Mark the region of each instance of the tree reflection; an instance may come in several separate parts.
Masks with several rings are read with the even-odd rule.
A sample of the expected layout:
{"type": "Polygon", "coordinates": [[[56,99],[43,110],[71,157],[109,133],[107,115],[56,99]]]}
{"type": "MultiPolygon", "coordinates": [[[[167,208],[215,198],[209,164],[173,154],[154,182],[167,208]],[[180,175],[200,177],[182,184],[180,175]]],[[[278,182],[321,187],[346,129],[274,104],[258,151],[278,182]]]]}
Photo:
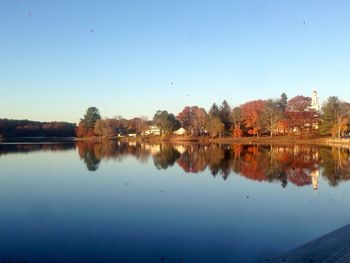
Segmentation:
{"type": "Polygon", "coordinates": [[[239,175],[251,180],[262,182],[273,182],[280,183],[283,188],[290,184],[297,186],[311,185],[316,190],[318,186],[318,178],[321,174],[328,181],[330,185],[335,186],[339,183],[350,179],[350,154],[349,149],[337,147],[324,147],[304,145],[247,145],[237,144],[233,145],[213,144],[184,144],[180,145],[164,144],[154,144],[109,142],[97,143],[78,141],[77,145],[79,154],[90,171],[96,171],[102,159],[111,159],[119,161],[132,156],[142,163],[147,162],[150,157],[157,169],[167,169],[177,164],[186,173],[198,173],[208,170],[215,177],[220,176],[225,180],[232,174],[239,175]]]}
{"type": "Polygon", "coordinates": [[[141,162],[146,162],[148,158],[149,154],[144,145],[138,144],[119,143],[114,141],[106,142],[93,142],[79,141],[76,143],[80,157],[85,163],[89,171],[96,171],[99,167],[101,159],[111,160],[109,159],[120,161],[124,158],[131,155],[137,158],[141,162]]]}
{"type": "Polygon", "coordinates": [[[39,151],[49,151],[53,152],[64,151],[73,150],[75,147],[74,143],[30,143],[26,142],[28,143],[6,143],[0,144],[0,157],[3,155],[19,153],[27,153],[39,151]]]}
{"type": "Polygon", "coordinates": [[[320,151],[320,155],[322,159],[323,169],[323,174],[328,180],[329,184],[333,186],[337,186],[341,181],[345,181],[350,179],[350,166],[349,153],[349,149],[346,149],[338,147],[332,147],[331,149],[327,148],[322,148],[320,151]]]}
{"type": "Polygon", "coordinates": [[[77,144],[80,157],[85,162],[86,166],[89,171],[96,171],[98,168],[101,161],[101,155],[100,151],[105,147],[100,147],[101,145],[96,143],[90,142],[78,142],[77,144]]]}
{"type": "Polygon", "coordinates": [[[154,155],[153,159],[155,167],[158,169],[166,169],[169,167],[173,166],[176,160],[180,157],[180,153],[172,147],[168,146],[162,146],[160,151],[154,155]]]}

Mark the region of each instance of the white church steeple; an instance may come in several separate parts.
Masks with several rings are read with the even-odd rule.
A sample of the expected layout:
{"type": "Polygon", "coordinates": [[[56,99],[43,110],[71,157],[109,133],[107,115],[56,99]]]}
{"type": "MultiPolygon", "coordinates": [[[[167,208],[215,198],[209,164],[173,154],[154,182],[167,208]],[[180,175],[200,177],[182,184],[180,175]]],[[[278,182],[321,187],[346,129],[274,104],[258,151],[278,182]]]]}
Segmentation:
{"type": "Polygon", "coordinates": [[[313,110],[319,111],[320,109],[319,101],[317,92],[315,89],[312,94],[312,100],[310,109],[315,109],[313,110]]]}

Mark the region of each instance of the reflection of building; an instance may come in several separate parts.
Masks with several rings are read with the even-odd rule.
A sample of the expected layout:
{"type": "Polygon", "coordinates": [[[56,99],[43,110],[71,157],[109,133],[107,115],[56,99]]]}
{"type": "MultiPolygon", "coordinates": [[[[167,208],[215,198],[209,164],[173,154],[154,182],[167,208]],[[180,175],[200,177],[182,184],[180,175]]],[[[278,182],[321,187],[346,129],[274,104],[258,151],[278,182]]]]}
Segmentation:
{"type": "Polygon", "coordinates": [[[314,189],[315,193],[315,195],[318,188],[318,183],[319,173],[319,169],[317,169],[312,171],[311,171],[310,175],[311,177],[313,189],[314,189]]]}
{"type": "Polygon", "coordinates": [[[130,142],[128,142],[128,145],[131,146],[136,146],[138,144],[134,141],[130,142]]]}
{"type": "Polygon", "coordinates": [[[152,144],[145,144],[144,146],[145,150],[148,150],[152,156],[153,155],[154,155],[160,152],[161,148],[161,145],[159,144],[154,145],[152,144]]]}
{"type": "Polygon", "coordinates": [[[175,150],[176,150],[181,154],[183,154],[186,150],[186,148],[182,145],[175,145],[173,146],[175,150]]]}

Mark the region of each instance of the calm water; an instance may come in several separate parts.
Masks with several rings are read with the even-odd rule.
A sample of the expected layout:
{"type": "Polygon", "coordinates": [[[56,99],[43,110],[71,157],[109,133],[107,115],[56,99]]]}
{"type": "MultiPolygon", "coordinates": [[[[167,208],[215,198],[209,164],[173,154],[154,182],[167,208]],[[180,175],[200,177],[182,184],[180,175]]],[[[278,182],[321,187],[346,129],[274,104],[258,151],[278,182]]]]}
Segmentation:
{"type": "Polygon", "coordinates": [[[81,142],[74,144],[0,144],[0,261],[57,262],[265,262],[269,259],[350,222],[350,153],[348,149],[307,146],[201,145],[153,145],[81,142]]]}

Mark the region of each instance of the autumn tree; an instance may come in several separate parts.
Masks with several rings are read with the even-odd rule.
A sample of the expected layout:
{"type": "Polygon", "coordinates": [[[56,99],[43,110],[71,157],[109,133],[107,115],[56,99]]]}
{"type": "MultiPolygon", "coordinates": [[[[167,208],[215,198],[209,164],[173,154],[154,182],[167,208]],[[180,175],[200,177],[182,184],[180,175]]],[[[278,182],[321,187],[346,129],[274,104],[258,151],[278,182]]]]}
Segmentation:
{"type": "Polygon", "coordinates": [[[241,105],[241,114],[244,125],[248,130],[248,134],[255,135],[259,136],[261,129],[261,125],[260,118],[265,106],[265,102],[261,100],[254,100],[256,101],[251,101],[241,105]]]}
{"type": "Polygon", "coordinates": [[[140,123],[139,130],[143,136],[145,133],[145,131],[147,131],[149,127],[148,124],[148,120],[147,116],[141,116],[140,119],[140,123]]]}
{"type": "Polygon", "coordinates": [[[106,138],[110,138],[114,135],[114,131],[113,122],[110,120],[106,118],[104,119],[100,119],[95,122],[95,124],[94,133],[98,136],[100,136],[106,138]]]}
{"type": "Polygon", "coordinates": [[[186,106],[178,115],[176,118],[180,121],[182,127],[188,131],[189,131],[192,133],[193,126],[197,125],[194,122],[194,114],[193,109],[195,106],[194,107],[186,106]]]}
{"type": "Polygon", "coordinates": [[[206,110],[197,106],[193,106],[191,107],[187,106],[178,114],[177,119],[181,122],[181,126],[192,133],[193,134],[201,134],[203,131],[206,122],[207,116],[206,110]]]}
{"type": "Polygon", "coordinates": [[[197,126],[199,134],[200,135],[202,135],[204,133],[206,125],[208,119],[208,115],[205,109],[203,108],[198,108],[195,112],[195,117],[197,122],[197,126]]]}
{"type": "Polygon", "coordinates": [[[349,122],[350,118],[350,105],[349,103],[341,102],[339,107],[339,111],[337,115],[336,116],[336,120],[332,128],[332,132],[331,133],[333,137],[335,137],[339,138],[344,135],[344,134],[348,129],[349,122]]]}
{"type": "Polygon", "coordinates": [[[269,131],[271,138],[278,129],[278,125],[283,116],[279,106],[280,106],[278,101],[274,101],[270,99],[265,102],[265,105],[262,111],[259,119],[260,125],[263,129],[265,129],[269,131]]]}
{"type": "Polygon", "coordinates": [[[224,130],[224,125],[219,118],[211,114],[209,114],[207,126],[207,129],[213,139],[213,137],[218,135],[220,138],[224,130]]]}
{"type": "Polygon", "coordinates": [[[81,138],[86,136],[88,132],[88,130],[84,121],[81,120],[78,125],[76,131],[76,133],[77,137],[81,138]]]}
{"type": "Polygon", "coordinates": [[[310,133],[314,132],[318,125],[318,114],[316,110],[310,109],[311,103],[311,98],[303,96],[296,96],[288,101],[287,109],[285,113],[289,121],[289,128],[291,132],[297,132],[301,134],[306,133],[310,133]]]}
{"type": "Polygon", "coordinates": [[[322,108],[322,124],[320,130],[321,134],[330,134],[334,137],[340,137],[348,128],[349,119],[350,115],[350,110],[349,103],[346,103],[339,100],[338,97],[330,96],[322,108]]]}
{"type": "Polygon", "coordinates": [[[132,133],[141,134],[142,132],[142,128],[144,128],[142,124],[143,122],[141,118],[137,117],[130,119],[127,122],[127,128],[128,132],[132,133]]]}
{"type": "Polygon", "coordinates": [[[240,107],[236,107],[232,109],[230,117],[231,118],[231,122],[233,125],[233,136],[236,137],[241,137],[243,132],[242,133],[241,126],[241,109],[240,107]]]}

